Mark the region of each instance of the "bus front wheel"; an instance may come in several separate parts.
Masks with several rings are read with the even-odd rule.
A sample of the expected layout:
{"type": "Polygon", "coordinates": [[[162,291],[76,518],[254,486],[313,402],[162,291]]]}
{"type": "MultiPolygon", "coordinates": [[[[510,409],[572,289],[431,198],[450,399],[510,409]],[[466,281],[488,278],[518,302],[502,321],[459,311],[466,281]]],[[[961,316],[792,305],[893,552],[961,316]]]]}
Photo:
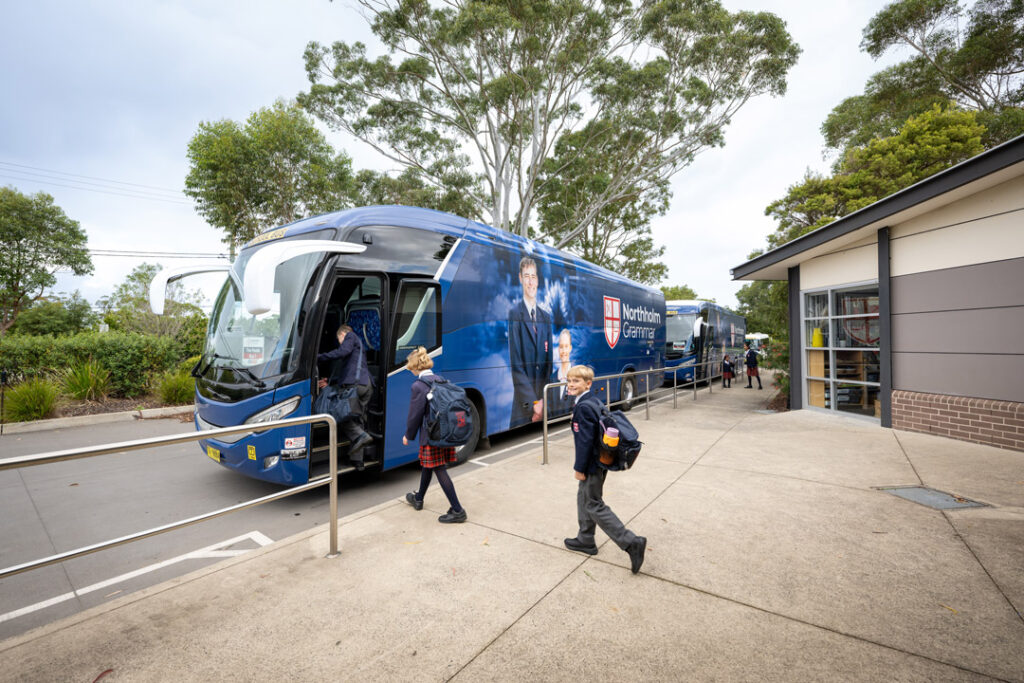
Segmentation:
{"type": "Polygon", "coordinates": [[[479,411],[475,402],[471,401],[471,417],[473,428],[469,439],[466,444],[455,448],[456,461],[456,465],[466,462],[472,455],[476,449],[480,438],[481,430],[481,425],[479,411]]]}

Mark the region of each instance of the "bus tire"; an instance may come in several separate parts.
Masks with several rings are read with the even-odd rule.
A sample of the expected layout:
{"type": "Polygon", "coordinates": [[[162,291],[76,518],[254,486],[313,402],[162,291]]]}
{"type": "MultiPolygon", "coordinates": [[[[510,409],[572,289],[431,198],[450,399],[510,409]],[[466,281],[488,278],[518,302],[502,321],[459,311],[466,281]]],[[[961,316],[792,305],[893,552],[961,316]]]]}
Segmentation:
{"type": "Polygon", "coordinates": [[[467,443],[462,446],[456,447],[456,466],[464,463],[473,455],[479,442],[481,433],[481,425],[478,407],[474,401],[470,401],[471,409],[471,416],[473,427],[473,431],[467,443]]]}
{"type": "Polygon", "coordinates": [[[620,400],[619,409],[624,412],[630,411],[636,399],[636,391],[637,383],[634,375],[629,375],[622,378],[620,385],[620,400]]]}

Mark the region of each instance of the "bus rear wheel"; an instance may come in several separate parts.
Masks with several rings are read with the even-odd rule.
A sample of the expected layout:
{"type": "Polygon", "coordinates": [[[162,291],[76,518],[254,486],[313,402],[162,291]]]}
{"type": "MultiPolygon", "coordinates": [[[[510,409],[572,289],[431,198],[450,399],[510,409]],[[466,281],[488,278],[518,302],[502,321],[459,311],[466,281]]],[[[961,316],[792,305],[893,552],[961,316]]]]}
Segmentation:
{"type": "Polygon", "coordinates": [[[474,453],[479,442],[481,431],[481,427],[479,411],[475,402],[470,401],[471,409],[471,417],[473,428],[472,433],[467,443],[455,448],[456,461],[455,465],[460,465],[467,461],[474,453]]]}
{"type": "Polygon", "coordinates": [[[620,389],[620,409],[624,412],[628,411],[632,408],[636,394],[636,380],[635,376],[631,375],[622,378],[620,389]]]}

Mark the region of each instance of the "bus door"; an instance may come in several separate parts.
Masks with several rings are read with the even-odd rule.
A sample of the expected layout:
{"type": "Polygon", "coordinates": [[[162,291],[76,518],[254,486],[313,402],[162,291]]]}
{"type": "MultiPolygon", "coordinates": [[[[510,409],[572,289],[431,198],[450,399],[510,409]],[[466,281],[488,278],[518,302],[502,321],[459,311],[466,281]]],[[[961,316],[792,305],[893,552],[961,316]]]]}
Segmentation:
{"type": "MultiPolygon", "coordinates": [[[[386,279],[381,273],[366,274],[338,271],[330,288],[330,294],[326,302],[316,353],[324,353],[338,348],[337,331],[342,324],[349,325],[365,350],[367,366],[373,385],[373,390],[364,421],[366,430],[374,439],[374,443],[366,447],[363,458],[367,464],[380,461],[383,450],[385,391],[384,334],[386,330],[386,279]]],[[[315,449],[310,476],[314,476],[313,469],[327,471],[327,429],[325,425],[314,426],[314,439],[315,449]]],[[[337,361],[317,362],[315,378],[328,380],[337,361]]],[[[339,453],[343,458],[347,453],[347,445],[339,434],[339,453]]]]}
{"type": "Polygon", "coordinates": [[[439,283],[433,280],[419,279],[405,279],[398,284],[392,308],[392,315],[387,353],[387,369],[386,413],[389,417],[384,426],[386,452],[384,467],[388,468],[415,461],[418,456],[418,434],[416,441],[406,446],[401,443],[405,432],[412,384],[417,377],[404,369],[406,358],[410,352],[419,346],[425,347],[435,362],[435,370],[443,371],[440,360],[441,346],[441,292],[439,283]]]}
{"type": "Polygon", "coordinates": [[[707,369],[703,364],[706,360],[706,348],[705,337],[707,329],[706,323],[700,313],[698,313],[693,324],[693,348],[694,382],[699,381],[704,379],[707,375],[707,369]]]}
{"type": "Polygon", "coordinates": [[[695,379],[702,381],[715,375],[715,368],[707,364],[714,360],[714,343],[715,327],[712,323],[709,307],[705,306],[700,309],[694,322],[694,351],[695,379]]]}

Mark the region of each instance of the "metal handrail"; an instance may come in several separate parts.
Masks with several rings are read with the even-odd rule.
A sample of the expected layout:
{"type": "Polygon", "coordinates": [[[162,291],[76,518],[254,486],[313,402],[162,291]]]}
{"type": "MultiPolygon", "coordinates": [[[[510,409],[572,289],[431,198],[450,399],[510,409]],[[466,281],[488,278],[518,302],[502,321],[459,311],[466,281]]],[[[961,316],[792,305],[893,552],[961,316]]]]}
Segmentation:
{"type": "MultiPolygon", "coordinates": [[[[663,374],[670,371],[673,375],[673,409],[677,407],[676,399],[677,379],[677,374],[680,369],[695,368],[705,366],[712,366],[720,362],[715,360],[684,366],[676,366],[672,368],[655,368],[639,371],[630,371],[616,374],[594,377],[593,381],[605,380],[606,386],[606,404],[609,408],[613,405],[618,405],[634,399],[621,399],[612,403],[610,396],[610,380],[628,376],[646,375],[645,419],[650,419],[650,374],[657,373],[663,374]]],[[[548,464],[548,403],[547,397],[549,389],[557,387],[566,386],[567,381],[546,384],[543,389],[543,455],[542,464],[548,464]]],[[[699,380],[695,370],[693,380],[682,386],[693,384],[694,401],[699,380]]],[[[707,380],[710,394],[713,379],[708,372],[707,380]]],[[[557,417],[555,421],[567,420],[570,416],[557,417]]]]}
{"type": "Polygon", "coordinates": [[[198,431],[193,433],[172,435],[16,457],[0,460],[0,470],[4,470],[60,462],[130,450],[140,450],[156,446],[181,444],[224,435],[262,432],[272,428],[327,422],[329,430],[330,473],[290,489],[201,515],[99,543],[0,570],[0,579],[28,571],[195,524],[210,519],[316,488],[326,483],[330,485],[330,549],[329,558],[338,557],[337,423],[331,415],[318,414],[312,416],[290,418],[241,426],[198,431]]]}

